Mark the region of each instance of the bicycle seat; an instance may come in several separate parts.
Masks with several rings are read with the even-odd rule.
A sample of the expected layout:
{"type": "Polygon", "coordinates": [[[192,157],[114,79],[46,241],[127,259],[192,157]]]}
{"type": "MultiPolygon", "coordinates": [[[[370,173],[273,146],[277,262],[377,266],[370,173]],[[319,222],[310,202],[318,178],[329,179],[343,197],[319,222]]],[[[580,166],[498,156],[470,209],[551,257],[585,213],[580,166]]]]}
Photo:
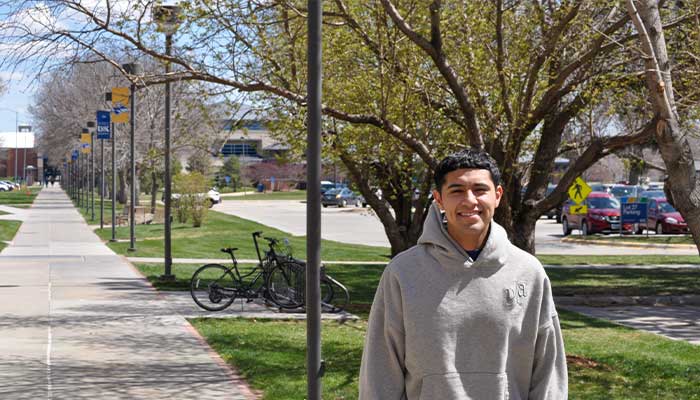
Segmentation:
{"type": "Polygon", "coordinates": [[[222,252],[231,254],[235,251],[239,249],[237,248],[222,248],[221,250],[222,252]]]}

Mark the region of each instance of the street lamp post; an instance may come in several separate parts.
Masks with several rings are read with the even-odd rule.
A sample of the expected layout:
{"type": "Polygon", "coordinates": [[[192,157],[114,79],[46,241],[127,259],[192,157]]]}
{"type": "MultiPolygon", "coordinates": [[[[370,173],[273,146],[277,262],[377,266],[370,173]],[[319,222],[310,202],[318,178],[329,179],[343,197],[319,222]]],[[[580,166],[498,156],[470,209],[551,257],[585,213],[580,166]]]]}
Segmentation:
{"type": "MultiPolygon", "coordinates": [[[[115,139],[116,134],[114,122],[111,122],[110,140],[111,148],[111,219],[111,242],[117,242],[116,235],[116,162],[115,139]]],[[[112,104],[112,92],[105,92],[105,102],[112,104]]]]}
{"type": "Polygon", "coordinates": [[[14,180],[16,183],[18,179],[17,175],[18,161],[18,133],[19,129],[18,120],[18,113],[19,112],[15,111],[16,117],[16,121],[15,142],[15,155],[14,176],[14,180]]]}
{"type": "MultiPolygon", "coordinates": [[[[136,191],[135,156],[135,114],[136,110],[135,103],[135,95],[136,85],[132,81],[130,89],[130,103],[131,107],[130,116],[130,190],[131,199],[130,204],[130,246],[127,251],[136,251],[135,242],[135,213],[136,191]]],[[[137,63],[122,64],[122,66],[129,75],[140,75],[142,70],[141,65],[137,63]]]]}
{"type": "MultiPolygon", "coordinates": [[[[86,214],[89,209],[89,192],[90,164],[90,153],[85,153],[83,164],[83,184],[84,182],[83,191],[83,199],[82,203],[85,208],[86,214]]],[[[82,131],[83,134],[89,134],[89,128],[83,128],[82,131]]],[[[83,144],[81,139],[81,149],[80,153],[83,153],[83,144]]]]}
{"type": "MultiPolygon", "coordinates": [[[[164,198],[164,273],[159,279],[166,281],[172,281],[176,278],[172,273],[171,225],[171,110],[171,91],[170,82],[166,79],[165,88],[165,125],[164,198]]],[[[165,53],[168,58],[171,56],[172,46],[172,37],[179,25],[180,7],[176,5],[156,5],[153,9],[153,19],[158,23],[158,30],[165,33],[165,53]]],[[[167,76],[170,72],[170,61],[166,59],[165,66],[165,75],[167,76]]]]}
{"type": "Polygon", "coordinates": [[[95,218],[94,201],[94,185],[95,177],[94,142],[94,135],[95,121],[88,121],[87,124],[90,135],[90,183],[89,181],[90,195],[91,219],[93,222],[95,218]]]}
{"type": "Polygon", "coordinates": [[[321,303],[320,299],[321,223],[320,185],[321,165],[322,62],[322,41],[321,37],[322,23],[322,0],[308,0],[308,17],[307,64],[308,72],[307,91],[308,123],[307,139],[308,145],[307,158],[307,241],[306,295],[307,327],[307,400],[321,400],[323,365],[321,349],[321,303]]]}

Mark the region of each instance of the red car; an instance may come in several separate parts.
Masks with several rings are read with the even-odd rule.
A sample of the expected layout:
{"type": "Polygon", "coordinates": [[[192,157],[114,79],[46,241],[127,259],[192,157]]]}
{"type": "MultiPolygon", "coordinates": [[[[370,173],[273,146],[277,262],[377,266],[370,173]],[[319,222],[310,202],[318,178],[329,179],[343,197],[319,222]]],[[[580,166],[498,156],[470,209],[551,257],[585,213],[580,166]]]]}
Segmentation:
{"type": "MultiPolygon", "coordinates": [[[[598,232],[607,233],[620,232],[620,219],[621,213],[619,200],[607,192],[591,192],[582,204],[587,206],[587,213],[583,214],[571,214],[572,208],[576,208],[576,204],[571,201],[567,201],[564,206],[562,212],[562,229],[565,236],[570,234],[573,229],[580,229],[583,235],[587,235],[598,232]]],[[[623,231],[630,232],[633,230],[633,224],[622,224],[623,231]]]]}
{"type": "Polygon", "coordinates": [[[654,229],[657,234],[677,233],[680,234],[689,233],[688,227],[681,214],[670,205],[665,198],[649,198],[647,204],[647,220],[646,224],[642,223],[639,224],[636,232],[641,234],[644,229],[654,229]]]}

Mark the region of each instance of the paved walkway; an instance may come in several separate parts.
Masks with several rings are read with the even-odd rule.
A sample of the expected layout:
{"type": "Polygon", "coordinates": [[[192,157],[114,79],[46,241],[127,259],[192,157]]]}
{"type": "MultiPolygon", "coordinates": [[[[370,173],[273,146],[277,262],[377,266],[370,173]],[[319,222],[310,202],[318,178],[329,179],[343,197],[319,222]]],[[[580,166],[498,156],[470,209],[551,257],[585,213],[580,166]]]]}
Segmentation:
{"type": "Polygon", "coordinates": [[[244,399],[253,397],[247,388],[203,341],[174,306],[150,287],[128,262],[108,249],[88,227],[63,192],[56,188],[47,188],[40,193],[13,242],[0,255],[0,399],[244,399]]]}
{"type": "Polygon", "coordinates": [[[683,340],[700,346],[700,307],[696,306],[642,306],[620,307],[600,307],[564,306],[565,309],[577,312],[594,317],[609,320],[630,327],[655,333],[676,340],[683,340]]]}

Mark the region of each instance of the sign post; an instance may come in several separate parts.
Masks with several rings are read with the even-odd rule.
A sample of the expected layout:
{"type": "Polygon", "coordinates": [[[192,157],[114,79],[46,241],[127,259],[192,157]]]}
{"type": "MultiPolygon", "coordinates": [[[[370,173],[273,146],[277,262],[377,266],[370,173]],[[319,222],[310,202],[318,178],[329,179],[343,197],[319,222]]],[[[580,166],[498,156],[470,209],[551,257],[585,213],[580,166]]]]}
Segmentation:
{"type": "Polygon", "coordinates": [[[100,110],[96,112],[97,128],[97,139],[100,140],[100,174],[100,228],[104,229],[104,197],[105,185],[104,181],[105,177],[104,168],[104,140],[110,140],[110,128],[111,120],[109,111],[100,110]]]}
{"type": "Polygon", "coordinates": [[[622,233],[622,227],[624,223],[630,223],[635,224],[648,221],[647,220],[648,211],[647,207],[647,203],[640,203],[635,202],[631,203],[621,203],[621,214],[620,233],[622,233]]]}
{"type": "MultiPolygon", "coordinates": [[[[582,204],[587,197],[592,191],[590,187],[581,177],[577,177],[567,191],[571,200],[577,205],[573,206],[570,206],[569,210],[571,214],[587,214],[587,205],[582,204]]],[[[581,227],[581,232],[583,235],[583,230],[581,227]]]]}

